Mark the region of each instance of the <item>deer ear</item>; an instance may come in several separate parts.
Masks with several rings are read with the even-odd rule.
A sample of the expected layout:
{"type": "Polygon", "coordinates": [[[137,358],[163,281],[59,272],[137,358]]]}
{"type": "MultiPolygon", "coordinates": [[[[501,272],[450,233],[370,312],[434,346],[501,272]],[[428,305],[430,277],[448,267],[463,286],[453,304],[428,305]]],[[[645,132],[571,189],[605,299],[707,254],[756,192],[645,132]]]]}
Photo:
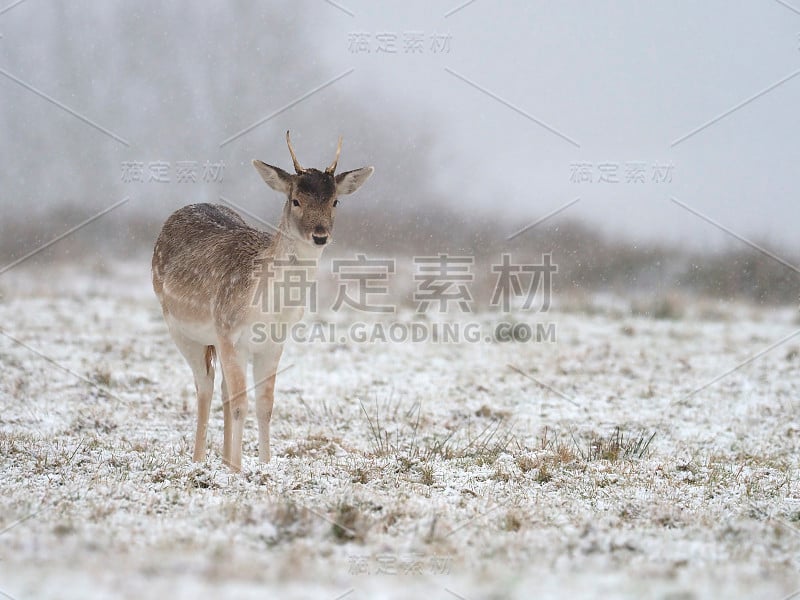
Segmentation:
{"type": "Polygon", "coordinates": [[[345,195],[353,193],[362,186],[374,171],[374,167],[370,166],[338,174],[335,178],[337,195],[345,195]]]}
{"type": "Polygon", "coordinates": [[[292,176],[281,169],[267,164],[258,160],[253,160],[252,163],[262,178],[272,189],[285,194],[290,191],[292,180],[292,176]]]}

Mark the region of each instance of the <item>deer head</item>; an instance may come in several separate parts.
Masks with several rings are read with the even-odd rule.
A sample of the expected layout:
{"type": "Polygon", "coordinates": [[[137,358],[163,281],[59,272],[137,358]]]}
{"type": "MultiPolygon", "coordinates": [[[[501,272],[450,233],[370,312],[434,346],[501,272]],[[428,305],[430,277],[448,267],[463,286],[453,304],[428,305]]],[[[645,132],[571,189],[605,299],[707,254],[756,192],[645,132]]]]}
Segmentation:
{"type": "Polygon", "coordinates": [[[336,206],[340,203],[337,197],[353,193],[370,177],[374,170],[372,166],[335,174],[343,139],[339,138],[335,159],[324,171],[302,167],[295,154],[288,130],[286,138],[296,174],[291,174],[281,169],[258,160],[253,160],[253,164],[265,182],[273,189],[286,195],[287,199],[283,210],[282,228],[286,228],[288,234],[321,249],[331,241],[336,206]]]}

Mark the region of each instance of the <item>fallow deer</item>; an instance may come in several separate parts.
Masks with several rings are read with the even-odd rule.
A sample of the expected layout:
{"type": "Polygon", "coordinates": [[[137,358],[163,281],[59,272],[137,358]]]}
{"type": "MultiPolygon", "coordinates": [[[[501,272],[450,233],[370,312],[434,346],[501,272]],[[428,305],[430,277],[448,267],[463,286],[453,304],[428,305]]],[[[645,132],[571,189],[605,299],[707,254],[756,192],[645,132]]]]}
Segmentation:
{"type": "MultiPolygon", "coordinates": [[[[342,143],[340,136],[334,161],[324,171],[302,167],[296,156],[287,130],[286,140],[295,170],[295,175],[255,159],[252,163],[266,184],[287,197],[276,233],[268,233],[249,226],[234,210],[220,204],[194,204],[179,209],[166,220],[155,245],[152,263],[153,287],[172,338],[193,372],[198,404],[197,423],[193,461],[204,461],[206,453],[206,436],[215,375],[214,356],[218,357],[222,372],[222,392],[224,420],[223,460],[234,470],[241,470],[243,427],[248,408],[245,368],[252,358],[259,440],[259,459],[264,462],[270,461],[270,422],[273,408],[275,380],[284,342],[250,336],[254,324],[294,324],[303,316],[303,307],[280,306],[255,300],[259,295],[271,293],[260,274],[264,264],[271,262],[276,280],[282,265],[318,260],[331,238],[338,197],[355,192],[374,172],[373,166],[335,174],[342,143]]],[[[310,275],[316,276],[315,266],[310,275]]]]}

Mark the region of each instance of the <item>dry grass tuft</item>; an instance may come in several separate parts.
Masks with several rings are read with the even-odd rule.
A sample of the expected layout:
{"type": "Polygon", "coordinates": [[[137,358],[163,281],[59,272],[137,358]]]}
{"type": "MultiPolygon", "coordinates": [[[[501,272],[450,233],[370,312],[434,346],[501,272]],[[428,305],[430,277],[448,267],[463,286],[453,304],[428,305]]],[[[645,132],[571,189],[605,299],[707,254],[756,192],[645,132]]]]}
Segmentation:
{"type": "Polygon", "coordinates": [[[366,537],[368,529],[368,524],[365,515],[355,506],[348,502],[341,502],[336,508],[331,528],[331,532],[334,539],[342,543],[352,541],[363,543],[366,537]]]}
{"type": "Polygon", "coordinates": [[[650,445],[656,434],[655,430],[650,434],[643,432],[635,434],[625,433],[618,425],[608,437],[594,436],[590,439],[585,453],[576,442],[576,447],[583,460],[587,462],[598,460],[603,460],[614,462],[625,459],[640,459],[645,457],[649,451],[650,445]]]}

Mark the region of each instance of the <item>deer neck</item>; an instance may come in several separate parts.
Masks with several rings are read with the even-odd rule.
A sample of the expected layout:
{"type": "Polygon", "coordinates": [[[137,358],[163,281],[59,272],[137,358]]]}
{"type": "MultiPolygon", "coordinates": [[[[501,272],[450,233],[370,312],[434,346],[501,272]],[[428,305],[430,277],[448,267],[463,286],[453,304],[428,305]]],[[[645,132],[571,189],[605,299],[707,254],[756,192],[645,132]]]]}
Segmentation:
{"type": "Polygon", "coordinates": [[[287,222],[283,218],[277,232],[271,249],[275,258],[284,260],[287,259],[307,261],[311,260],[318,261],[321,256],[325,246],[318,247],[296,237],[291,231],[287,222]]]}

